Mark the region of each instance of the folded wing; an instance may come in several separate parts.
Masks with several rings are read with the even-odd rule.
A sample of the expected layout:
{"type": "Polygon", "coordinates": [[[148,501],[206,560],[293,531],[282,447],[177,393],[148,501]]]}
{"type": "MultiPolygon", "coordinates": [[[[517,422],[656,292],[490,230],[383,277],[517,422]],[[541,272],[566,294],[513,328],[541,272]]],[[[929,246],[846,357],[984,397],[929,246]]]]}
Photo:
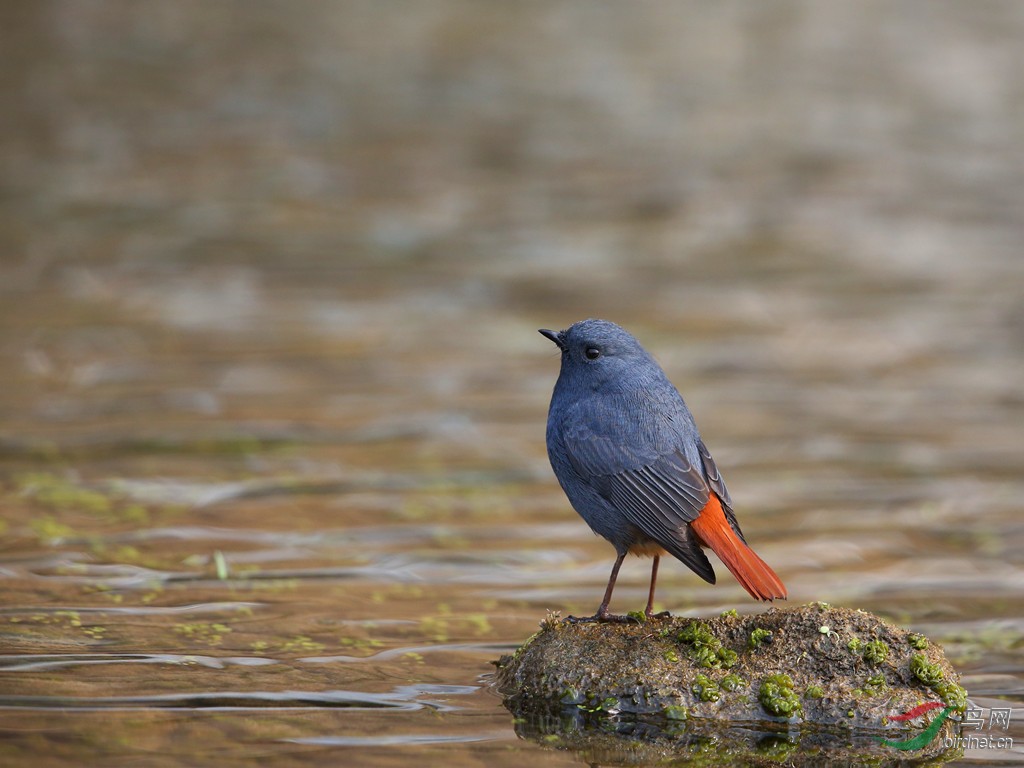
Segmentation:
{"type": "Polygon", "coordinates": [[[626,454],[607,439],[576,429],[566,442],[567,451],[576,472],[625,516],[628,521],[708,582],[715,583],[714,570],[692,534],[688,524],[698,517],[708,501],[711,491],[703,476],[703,468],[695,467],[680,450],[653,457],[626,454]]]}

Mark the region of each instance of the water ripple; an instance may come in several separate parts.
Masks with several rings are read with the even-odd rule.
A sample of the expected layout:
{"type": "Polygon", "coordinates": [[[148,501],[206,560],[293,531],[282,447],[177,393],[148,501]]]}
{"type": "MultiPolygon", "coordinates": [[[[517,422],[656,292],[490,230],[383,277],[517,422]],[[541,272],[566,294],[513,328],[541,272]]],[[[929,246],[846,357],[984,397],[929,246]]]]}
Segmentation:
{"type": "Polygon", "coordinates": [[[28,612],[39,614],[55,614],[72,612],[81,614],[88,613],[139,615],[168,615],[191,614],[220,613],[262,607],[264,603],[256,602],[226,601],[220,602],[200,603],[176,606],[153,606],[149,605],[131,606],[63,606],[17,607],[0,608],[0,615],[9,614],[20,614],[28,612]]]}
{"type": "Polygon", "coordinates": [[[436,643],[428,645],[411,646],[392,649],[361,657],[342,655],[308,657],[298,660],[304,663],[324,664],[331,663],[353,663],[376,662],[403,657],[409,654],[417,654],[422,655],[443,652],[465,652],[497,654],[514,651],[517,646],[513,643],[455,643],[443,644],[436,643]]]}
{"type": "Polygon", "coordinates": [[[22,654],[22,655],[0,655],[0,671],[15,672],[61,669],[86,665],[117,664],[164,664],[184,666],[194,665],[217,669],[222,669],[228,666],[262,666],[281,663],[277,660],[263,657],[217,657],[197,655],[162,654],[22,654]]]}
{"type": "Polygon", "coordinates": [[[472,693],[479,689],[475,686],[435,685],[409,685],[396,687],[391,693],[371,693],[347,690],[323,691],[264,691],[246,692],[226,691],[138,696],[80,698],[59,696],[0,696],[0,709],[55,709],[81,711],[98,710],[152,709],[209,709],[230,710],[318,708],[384,709],[410,711],[429,709],[440,711],[454,711],[461,708],[440,701],[419,698],[425,694],[442,695],[460,695],[472,693]]]}
{"type": "Polygon", "coordinates": [[[386,746],[408,746],[428,744],[455,743],[467,743],[487,741],[507,740],[511,738],[507,730],[496,730],[488,733],[440,735],[436,734],[398,735],[366,737],[346,736],[330,736],[289,739],[285,740],[290,743],[319,746],[359,746],[363,747],[386,746]]]}

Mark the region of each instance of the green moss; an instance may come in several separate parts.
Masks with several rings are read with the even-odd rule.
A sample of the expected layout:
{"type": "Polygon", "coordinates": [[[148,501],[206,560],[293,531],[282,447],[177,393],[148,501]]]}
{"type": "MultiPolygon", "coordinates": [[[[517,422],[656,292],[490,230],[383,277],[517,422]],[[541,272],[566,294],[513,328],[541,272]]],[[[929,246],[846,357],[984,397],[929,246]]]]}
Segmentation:
{"type": "Polygon", "coordinates": [[[19,492],[53,510],[74,509],[98,515],[109,513],[111,506],[111,500],[104,495],[95,491],[78,487],[68,480],[49,473],[28,473],[16,477],[19,492]]]}
{"type": "Polygon", "coordinates": [[[280,650],[287,653],[302,652],[318,652],[324,650],[325,644],[317,642],[306,636],[298,635],[293,638],[282,641],[280,645],[280,650]]]}
{"type": "Polygon", "coordinates": [[[886,688],[886,680],[884,675],[879,673],[871,676],[866,679],[863,686],[852,691],[853,698],[868,698],[879,694],[882,690],[886,688]]]}
{"type": "Polygon", "coordinates": [[[645,612],[637,610],[627,612],[627,616],[639,624],[643,624],[647,622],[647,616],[645,612]]]}
{"type": "Polygon", "coordinates": [[[58,521],[51,516],[48,515],[43,517],[34,519],[30,521],[30,526],[39,540],[45,542],[55,542],[73,537],[76,533],[72,528],[58,521]]]}
{"type": "Polygon", "coordinates": [[[706,624],[698,620],[693,620],[686,625],[677,635],[679,642],[699,647],[720,644],[716,637],[714,636],[706,624]]]}
{"type": "Polygon", "coordinates": [[[712,668],[720,665],[716,648],[708,646],[695,646],[692,653],[693,659],[697,666],[704,668],[712,668]]]}
{"type": "Polygon", "coordinates": [[[589,713],[605,712],[609,712],[618,708],[619,702],[617,698],[613,697],[609,697],[599,700],[591,694],[588,694],[585,703],[581,703],[577,705],[579,710],[589,713]]]}
{"type": "Polygon", "coordinates": [[[936,692],[944,702],[960,711],[965,711],[967,700],[967,693],[963,687],[953,682],[945,680],[945,674],[939,664],[930,663],[925,655],[919,653],[912,656],[909,665],[910,671],[916,679],[936,692]]]}
{"type": "Polygon", "coordinates": [[[764,709],[772,715],[788,718],[792,717],[802,711],[802,705],[799,697],[794,690],[792,680],[788,675],[779,673],[769,676],[762,681],[759,691],[759,700],[764,709]]]}
{"type": "Polygon", "coordinates": [[[68,511],[83,512],[105,520],[133,523],[146,523],[149,518],[149,512],[145,507],[136,503],[127,503],[118,498],[118,494],[110,495],[92,489],[81,487],[71,480],[51,473],[25,473],[15,478],[18,492],[51,511],[57,513],[68,511]]]}
{"type": "Polygon", "coordinates": [[[689,715],[688,709],[686,706],[678,705],[669,705],[664,708],[663,712],[665,717],[670,720],[687,720],[689,715]]]}
{"type": "Polygon", "coordinates": [[[98,625],[84,625],[80,613],[72,610],[57,610],[50,613],[37,613],[26,616],[12,616],[7,619],[10,624],[21,624],[50,625],[63,630],[77,630],[92,640],[102,640],[108,631],[108,628],[98,625]]]}
{"type": "Polygon", "coordinates": [[[878,640],[874,640],[865,644],[863,654],[863,658],[869,663],[874,665],[881,664],[887,658],[888,648],[884,641],[878,640]]]}
{"type": "Polygon", "coordinates": [[[59,620],[61,619],[66,620],[67,624],[72,627],[82,627],[81,618],[79,612],[71,610],[58,610],[53,613],[54,618],[59,620]]]}
{"type": "Polygon", "coordinates": [[[928,646],[928,641],[926,637],[917,633],[910,633],[907,638],[909,644],[914,648],[918,650],[925,650],[928,646]]]}
{"type": "Polygon", "coordinates": [[[738,656],[735,652],[729,649],[723,648],[721,641],[713,635],[707,625],[699,621],[691,621],[678,633],[677,638],[680,643],[690,646],[690,655],[696,665],[703,668],[729,668],[736,663],[738,656]]]}
{"type": "Polygon", "coordinates": [[[758,756],[771,762],[781,764],[789,764],[793,755],[799,748],[799,742],[774,734],[759,741],[756,748],[758,756]]]}
{"type": "Polygon", "coordinates": [[[299,585],[299,580],[295,578],[254,578],[246,581],[244,588],[250,591],[276,593],[296,590],[299,585]]]}
{"type": "Polygon", "coordinates": [[[721,689],[730,692],[742,687],[746,687],[747,683],[744,679],[734,674],[726,674],[719,682],[721,689]]]}
{"type": "Polygon", "coordinates": [[[722,668],[728,669],[734,666],[738,660],[738,655],[734,650],[722,648],[718,652],[718,657],[722,668]]]}
{"type": "Polygon", "coordinates": [[[224,635],[232,632],[232,628],[220,623],[196,622],[175,625],[174,631],[185,639],[211,646],[219,645],[222,641],[224,635]]]}
{"type": "Polygon", "coordinates": [[[580,711],[588,713],[595,713],[601,711],[600,705],[592,695],[588,693],[586,696],[584,701],[577,703],[577,707],[580,711]]]}
{"type": "Polygon", "coordinates": [[[754,628],[751,632],[748,641],[748,647],[751,649],[755,649],[762,646],[764,644],[770,642],[772,635],[771,631],[761,628],[754,628]]]}
{"type": "Polygon", "coordinates": [[[848,650],[854,653],[858,653],[861,649],[863,644],[861,640],[857,637],[853,637],[848,641],[847,646],[848,650]]]}
{"type": "Polygon", "coordinates": [[[731,617],[735,618],[739,616],[736,609],[728,609],[719,614],[723,617],[731,617]]]}
{"type": "Polygon", "coordinates": [[[910,671],[914,677],[927,686],[932,687],[937,685],[942,682],[944,678],[944,674],[941,668],[938,664],[933,664],[928,662],[927,657],[923,654],[914,654],[911,658],[909,665],[910,671]]]}
{"type": "Polygon", "coordinates": [[[450,634],[450,622],[448,619],[436,616],[428,616],[422,618],[420,624],[420,629],[423,634],[434,642],[443,643],[448,641],[450,634]]]}
{"type": "Polygon", "coordinates": [[[342,636],[338,638],[338,644],[348,650],[356,651],[364,655],[369,655],[373,649],[382,647],[384,643],[378,639],[352,636],[342,636]]]}
{"type": "Polygon", "coordinates": [[[702,674],[697,674],[691,687],[692,692],[703,702],[710,701],[718,701],[720,694],[720,689],[719,684],[702,674]]]}
{"type": "Polygon", "coordinates": [[[963,687],[955,683],[949,682],[941,682],[933,688],[942,699],[944,703],[955,708],[959,711],[963,712],[966,708],[967,698],[967,692],[963,687]]]}
{"type": "Polygon", "coordinates": [[[143,524],[149,522],[149,511],[142,505],[135,503],[121,505],[115,511],[115,516],[120,520],[126,522],[143,524]]]}
{"type": "MultiPolygon", "coordinates": [[[[540,640],[548,644],[540,668],[524,671],[511,662],[498,673],[504,690],[524,692],[518,695],[547,698],[562,722],[583,715],[594,729],[622,727],[615,714],[620,707],[641,718],[653,716],[665,732],[692,736],[694,727],[704,728],[704,719],[774,720],[784,725],[807,722],[872,728],[899,710],[898,702],[947,701],[952,708],[966,703],[966,696],[942,655],[940,647],[929,640],[926,653],[911,647],[906,630],[842,608],[821,612],[814,605],[793,611],[769,611],[760,616],[715,617],[696,621],[686,618],[636,624],[564,623],[555,631],[543,632],[523,655],[537,661],[540,640]],[[933,685],[925,686],[908,668],[914,653],[923,656],[913,666],[933,685]],[[927,662],[936,662],[946,677],[935,684],[936,675],[927,674],[927,662]],[[752,635],[759,650],[746,650],[752,635]],[[845,648],[856,637],[856,653],[845,648]],[[577,699],[569,685],[583,692],[577,699]],[[689,709],[667,710],[683,704],[689,709]],[[604,701],[616,696],[617,704],[604,701]]],[[[457,613],[438,615],[461,630],[464,619],[457,613]]],[[[224,645],[236,638],[229,634],[224,645]]]]}
{"type": "Polygon", "coordinates": [[[465,615],[462,620],[473,630],[475,636],[483,636],[489,634],[493,631],[493,627],[490,622],[486,614],[479,613],[465,615]]]}

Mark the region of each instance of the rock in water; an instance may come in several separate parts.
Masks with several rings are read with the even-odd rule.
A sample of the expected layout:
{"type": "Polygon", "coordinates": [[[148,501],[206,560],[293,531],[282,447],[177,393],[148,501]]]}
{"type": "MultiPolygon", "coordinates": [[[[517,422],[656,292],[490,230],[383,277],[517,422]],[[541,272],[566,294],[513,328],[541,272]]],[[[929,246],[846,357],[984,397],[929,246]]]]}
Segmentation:
{"type": "Polygon", "coordinates": [[[806,738],[820,760],[822,749],[838,748],[861,755],[922,758],[941,755],[966,704],[966,693],[940,648],[923,636],[905,631],[869,613],[818,603],[745,617],[730,612],[711,619],[666,618],[626,624],[574,623],[552,618],[513,655],[498,661],[497,683],[524,734],[577,740],[593,724],[606,741],[609,733],[635,732],[638,722],[648,745],[678,738],[712,730],[735,729],[741,722],[747,742],[751,732],[784,732],[797,750],[806,738]]]}

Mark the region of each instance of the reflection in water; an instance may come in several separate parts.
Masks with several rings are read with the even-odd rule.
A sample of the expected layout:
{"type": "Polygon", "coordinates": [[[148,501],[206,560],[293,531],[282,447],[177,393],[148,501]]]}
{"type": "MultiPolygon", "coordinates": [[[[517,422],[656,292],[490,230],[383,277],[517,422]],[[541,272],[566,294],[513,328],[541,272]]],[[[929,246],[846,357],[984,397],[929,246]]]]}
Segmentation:
{"type": "MultiPolygon", "coordinates": [[[[893,759],[893,752],[880,745],[873,735],[853,733],[844,729],[816,728],[788,729],[783,725],[773,732],[766,724],[736,723],[725,729],[709,722],[655,720],[623,721],[566,713],[561,716],[528,715],[517,711],[515,721],[516,735],[540,744],[544,748],[575,753],[583,763],[594,765],[678,765],[682,766],[779,764],[799,766],[883,764],[893,759]]],[[[944,749],[938,744],[912,756],[943,762],[961,756],[963,751],[944,749]]]]}
{"type": "MultiPolygon", "coordinates": [[[[860,7],[799,3],[598,9],[571,2],[536,8],[434,2],[396,14],[379,5],[132,5],[59,1],[4,6],[0,199],[0,579],[0,662],[7,762],[197,764],[216,760],[327,761],[357,746],[363,763],[564,764],[563,755],[519,739],[487,682],[488,663],[529,637],[546,611],[585,612],[606,576],[607,544],[592,537],[561,497],[544,456],[543,421],[558,360],[534,330],[601,315],[631,327],[686,393],[760,554],[779,569],[795,603],[821,599],[876,611],[944,641],[979,703],[1017,707],[1009,732],[1020,740],[1022,539],[1022,303],[1019,48],[1024,22],[1014,4],[860,7]]],[[[756,610],[734,583],[709,587],[665,562],[660,607],[684,614],[756,610]]],[[[615,602],[642,603],[646,565],[626,562],[615,602]]],[[[805,755],[787,735],[749,737],[768,758],[805,755]]],[[[1020,753],[972,751],[967,758],[1009,760],[1020,753]]]]}

